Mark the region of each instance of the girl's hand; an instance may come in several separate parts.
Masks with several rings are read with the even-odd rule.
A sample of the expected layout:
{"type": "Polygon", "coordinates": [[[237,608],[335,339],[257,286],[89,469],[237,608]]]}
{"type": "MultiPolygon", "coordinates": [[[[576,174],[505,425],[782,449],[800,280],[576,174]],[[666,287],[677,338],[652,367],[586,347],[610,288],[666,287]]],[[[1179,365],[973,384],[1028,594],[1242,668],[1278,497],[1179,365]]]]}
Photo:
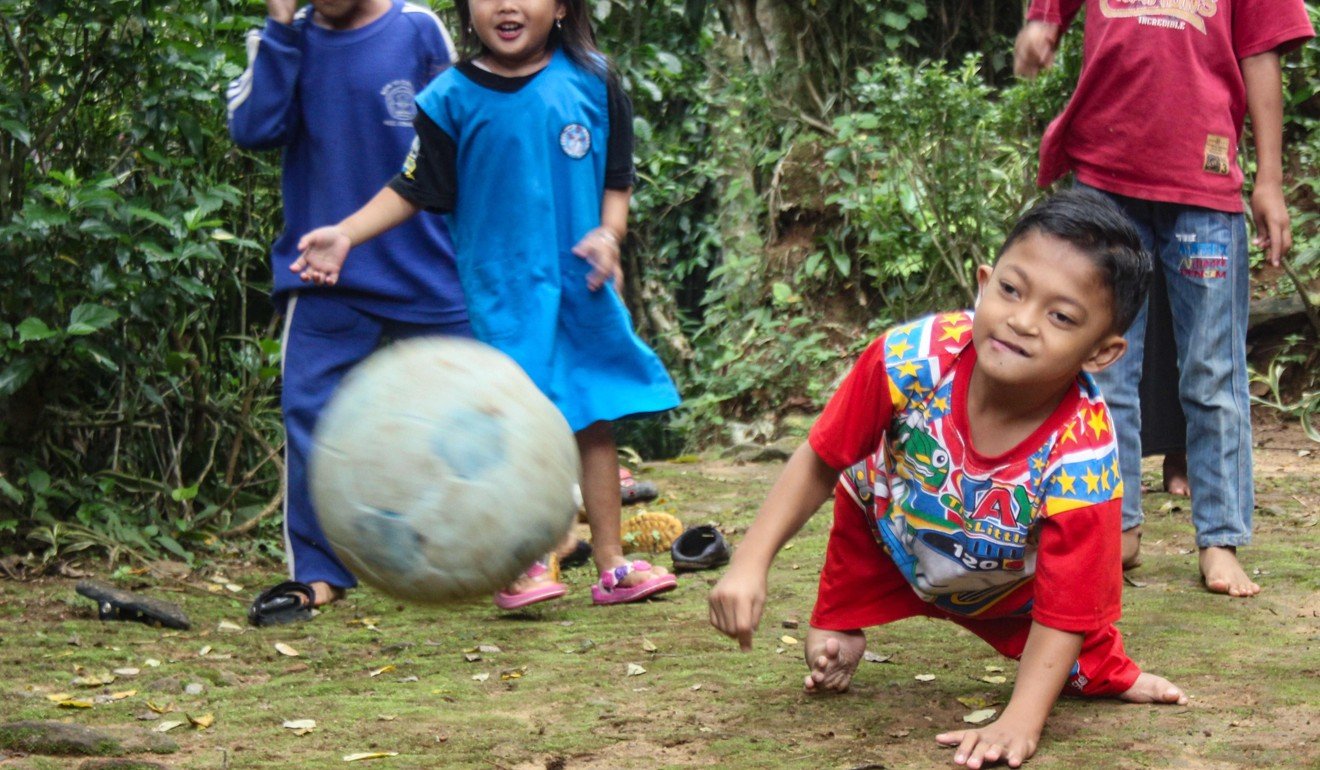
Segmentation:
{"type": "Polygon", "coordinates": [[[767,591],[765,573],[755,568],[740,569],[736,565],[729,569],[712,590],[708,598],[710,623],[725,635],[737,640],[742,651],[751,650],[753,633],[759,625],[765,603],[767,591]]]}
{"type": "Polygon", "coordinates": [[[298,243],[300,255],[296,261],[290,265],[290,272],[299,273],[302,281],[321,285],[332,286],[336,284],[341,269],[352,244],[350,238],[337,226],[329,226],[319,228],[303,236],[298,243]]]}
{"type": "Polygon", "coordinates": [[[1002,718],[980,729],[963,730],[943,733],[935,738],[941,745],[956,746],[954,760],[956,764],[976,769],[1002,762],[1011,767],[1017,767],[1034,755],[1040,736],[1039,730],[1032,731],[1002,718]]]}
{"type": "Polygon", "coordinates": [[[617,292],[622,292],[622,273],[620,265],[620,252],[618,236],[611,230],[605,227],[597,227],[585,235],[572,249],[574,254],[586,260],[594,270],[586,277],[589,290],[596,291],[608,281],[612,281],[617,292]]]}

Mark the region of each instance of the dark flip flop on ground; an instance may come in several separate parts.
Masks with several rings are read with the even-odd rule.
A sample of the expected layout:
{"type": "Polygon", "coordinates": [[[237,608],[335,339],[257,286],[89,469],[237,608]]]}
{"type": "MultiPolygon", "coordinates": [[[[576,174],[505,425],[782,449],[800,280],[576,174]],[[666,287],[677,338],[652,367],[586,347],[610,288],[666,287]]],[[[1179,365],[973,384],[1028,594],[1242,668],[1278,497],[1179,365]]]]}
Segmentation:
{"type": "Polygon", "coordinates": [[[253,602],[248,611],[249,622],[256,627],[269,626],[309,620],[313,617],[313,610],[315,603],[315,591],[310,585],[297,581],[286,581],[262,592],[253,602]]]}
{"type": "Polygon", "coordinates": [[[567,554],[559,557],[559,564],[562,569],[572,568],[584,565],[590,561],[593,551],[591,544],[584,540],[578,539],[575,543],[574,548],[567,554]]]}
{"type": "Polygon", "coordinates": [[[190,629],[189,620],[180,608],[172,603],[113,588],[104,584],[91,581],[80,581],[76,586],[76,593],[97,602],[100,620],[118,620],[140,622],[155,626],[184,630],[190,629]]]}
{"type": "Polygon", "coordinates": [[[626,505],[651,501],[658,497],[658,489],[654,483],[647,481],[637,481],[626,468],[620,468],[620,482],[621,502],[626,505]]]}
{"type": "Polygon", "coordinates": [[[709,525],[699,525],[687,529],[670,545],[675,572],[709,569],[721,566],[729,561],[730,555],[726,540],[716,527],[709,525]]]}

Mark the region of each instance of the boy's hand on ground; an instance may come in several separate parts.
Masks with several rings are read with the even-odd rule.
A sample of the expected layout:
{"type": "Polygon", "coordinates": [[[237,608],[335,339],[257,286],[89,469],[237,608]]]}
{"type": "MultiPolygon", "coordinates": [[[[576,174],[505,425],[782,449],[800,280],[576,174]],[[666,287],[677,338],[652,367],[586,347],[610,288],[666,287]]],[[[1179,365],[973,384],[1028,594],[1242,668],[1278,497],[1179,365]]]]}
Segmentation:
{"type": "Polygon", "coordinates": [[[299,274],[302,281],[322,285],[332,286],[336,284],[341,269],[351,246],[351,239],[337,226],[329,226],[319,228],[308,233],[301,238],[298,244],[300,255],[290,266],[290,271],[299,274]]]}
{"type": "Polygon", "coordinates": [[[1016,38],[1014,56],[1014,75],[1031,79],[1036,77],[1042,70],[1050,68],[1053,64],[1060,33],[1060,25],[1039,21],[1028,21],[1021,30],[1016,38]]]}
{"type": "Polygon", "coordinates": [[[954,762],[974,770],[1001,762],[1011,767],[1017,767],[1034,755],[1039,739],[1039,731],[1026,728],[1001,718],[981,729],[955,731],[939,734],[935,739],[944,746],[956,746],[954,762]]]}
{"type": "Polygon", "coordinates": [[[616,292],[622,293],[622,272],[620,266],[620,251],[618,238],[614,232],[604,227],[597,227],[585,235],[572,249],[574,254],[584,259],[592,266],[593,270],[587,277],[588,288],[592,291],[596,291],[608,281],[613,281],[616,292]]]}
{"type": "Polygon", "coordinates": [[[1283,255],[1291,249],[1292,243],[1290,220],[1281,184],[1275,183],[1262,183],[1258,181],[1251,195],[1251,208],[1257,236],[1253,239],[1253,245],[1266,251],[1269,264],[1277,267],[1281,264],[1283,255]]]}
{"type": "Polygon", "coordinates": [[[726,635],[737,640],[743,652],[751,649],[753,632],[757,629],[764,607],[766,596],[766,579],[765,574],[747,570],[739,570],[736,566],[730,568],[711,591],[708,599],[710,621],[714,627],[726,635]]]}

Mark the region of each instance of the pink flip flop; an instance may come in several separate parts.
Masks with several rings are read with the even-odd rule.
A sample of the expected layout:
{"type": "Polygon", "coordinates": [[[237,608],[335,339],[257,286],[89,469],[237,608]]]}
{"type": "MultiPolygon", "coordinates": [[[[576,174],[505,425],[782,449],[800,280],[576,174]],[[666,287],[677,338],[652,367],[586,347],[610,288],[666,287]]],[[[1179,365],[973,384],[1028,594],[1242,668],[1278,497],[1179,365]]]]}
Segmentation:
{"type": "Polygon", "coordinates": [[[600,580],[591,588],[593,604],[601,606],[626,603],[638,601],[659,593],[671,590],[677,587],[677,577],[672,574],[657,576],[634,586],[622,586],[622,582],[630,572],[640,572],[652,570],[652,565],[645,561],[638,560],[601,573],[600,580]]]}
{"type": "MultiPolygon", "coordinates": [[[[502,590],[495,594],[494,599],[496,606],[503,610],[513,610],[564,596],[567,592],[567,587],[561,583],[550,581],[535,584],[531,589],[517,593],[512,593],[502,590]]],[[[541,561],[537,561],[523,573],[525,577],[535,579],[545,574],[548,570],[545,564],[541,561]]]]}

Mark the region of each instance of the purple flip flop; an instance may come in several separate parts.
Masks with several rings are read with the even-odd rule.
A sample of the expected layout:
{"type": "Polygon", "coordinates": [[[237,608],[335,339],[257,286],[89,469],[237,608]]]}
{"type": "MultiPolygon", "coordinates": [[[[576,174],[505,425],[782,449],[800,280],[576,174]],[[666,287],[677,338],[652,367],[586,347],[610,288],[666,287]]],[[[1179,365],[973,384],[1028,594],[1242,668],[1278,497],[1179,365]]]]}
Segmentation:
{"type": "Polygon", "coordinates": [[[654,577],[637,585],[624,586],[620,583],[632,572],[650,571],[653,565],[645,561],[638,560],[601,573],[600,579],[591,589],[593,604],[600,606],[619,604],[639,601],[656,594],[671,590],[677,587],[677,578],[672,573],[654,577]]]}

